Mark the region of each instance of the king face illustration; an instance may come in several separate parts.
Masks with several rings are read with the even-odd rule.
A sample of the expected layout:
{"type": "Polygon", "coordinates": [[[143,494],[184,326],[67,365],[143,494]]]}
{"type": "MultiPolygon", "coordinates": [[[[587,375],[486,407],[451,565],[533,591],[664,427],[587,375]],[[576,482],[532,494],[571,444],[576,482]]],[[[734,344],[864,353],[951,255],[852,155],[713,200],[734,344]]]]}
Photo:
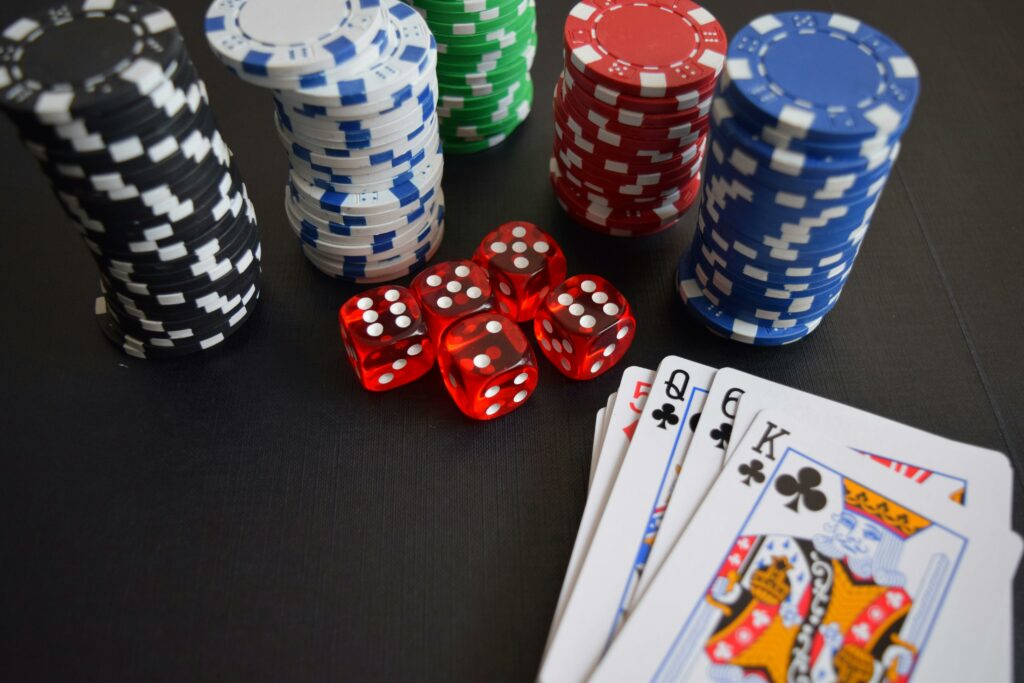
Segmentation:
{"type": "MultiPolygon", "coordinates": [[[[707,680],[751,683],[802,680],[853,683],[902,683],[909,681],[921,647],[934,620],[940,598],[934,588],[948,583],[951,564],[928,520],[850,479],[836,477],[835,503],[819,517],[817,533],[809,526],[806,535],[754,533],[740,535],[734,542],[695,612],[663,663],[657,680],[707,680]]],[[[765,526],[754,518],[746,527],[765,526]]],[[[777,514],[769,520],[787,518],[777,514]]]]}

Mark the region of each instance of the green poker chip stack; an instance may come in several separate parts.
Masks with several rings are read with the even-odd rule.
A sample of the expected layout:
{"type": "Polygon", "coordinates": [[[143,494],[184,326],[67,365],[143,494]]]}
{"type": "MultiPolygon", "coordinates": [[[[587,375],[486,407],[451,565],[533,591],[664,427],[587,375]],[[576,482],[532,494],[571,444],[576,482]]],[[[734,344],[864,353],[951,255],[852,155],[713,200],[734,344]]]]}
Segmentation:
{"type": "Polygon", "coordinates": [[[501,144],[527,117],[531,109],[534,89],[530,73],[537,45],[535,0],[407,0],[426,20],[436,39],[438,50],[437,75],[440,95],[437,109],[440,133],[447,154],[473,153],[501,144]]]}

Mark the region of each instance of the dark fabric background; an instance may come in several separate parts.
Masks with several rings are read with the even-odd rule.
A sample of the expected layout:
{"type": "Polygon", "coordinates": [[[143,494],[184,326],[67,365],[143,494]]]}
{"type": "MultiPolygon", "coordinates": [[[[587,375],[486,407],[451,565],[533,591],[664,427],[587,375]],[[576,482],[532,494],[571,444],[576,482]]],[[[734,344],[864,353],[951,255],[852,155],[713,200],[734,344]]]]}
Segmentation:
{"type": "MultiPolygon", "coordinates": [[[[212,97],[224,136],[237,156],[263,228],[265,291],[257,316],[224,349],[178,362],[146,363],[123,356],[98,332],[91,314],[97,279],[89,257],[9,124],[1,124],[0,341],[0,678],[7,680],[467,681],[532,679],[535,673],[585,498],[594,414],[616,387],[619,371],[587,383],[571,382],[542,361],[540,389],[522,409],[493,423],[474,423],[457,412],[436,374],[383,396],[363,392],[347,364],[336,327],[336,310],[358,288],[330,281],[303,259],[284,219],[282,199],[287,160],[272,131],[270,96],[228,74],[208,50],[201,30],[206,0],[168,0],[212,97]]],[[[560,30],[571,0],[540,0],[535,112],[509,142],[491,152],[447,161],[448,232],[437,260],[468,257],[483,234],[507,219],[534,220],[561,241],[572,273],[593,272],[607,277],[629,297],[639,320],[639,336],[623,363],[649,366],[671,353],[716,366],[732,366],[945,435],[1012,454],[1019,488],[1024,444],[1022,257],[1024,253],[1021,113],[1024,109],[1023,5],[1011,2],[810,2],[815,9],[846,11],[890,33],[916,58],[923,76],[923,96],[858,264],[839,305],[814,335],[786,349],[752,348],[712,337],[688,318],[672,288],[673,268],[693,229],[693,214],[667,234],[632,242],[589,234],[566,219],[554,201],[546,174],[552,136],[550,97],[561,59],[560,30]]],[[[730,34],[761,12],[791,8],[786,3],[745,1],[709,3],[730,34]]],[[[6,0],[0,10],[2,25],[41,2],[6,0]]],[[[1002,585],[978,587],[994,603],[1008,598],[1002,585]]],[[[1019,506],[1014,527],[1024,528],[1019,506]]]]}

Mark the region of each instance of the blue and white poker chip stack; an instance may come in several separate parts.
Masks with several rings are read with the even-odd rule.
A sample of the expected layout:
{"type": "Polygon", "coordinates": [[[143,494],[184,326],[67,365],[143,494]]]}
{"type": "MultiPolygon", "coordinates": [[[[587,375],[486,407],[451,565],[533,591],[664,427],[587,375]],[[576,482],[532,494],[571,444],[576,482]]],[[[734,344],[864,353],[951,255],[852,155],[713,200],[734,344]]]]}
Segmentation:
{"type": "Polygon", "coordinates": [[[817,12],[790,12],[761,16],[739,31],[732,39],[712,107],[711,141],[695,236],[677,269],[676,284],[689,311],[712,332],[751,345],[777,345],[795,342],[813,331],[838,301],[899,150],[899,139],[907,128],[919,93],[919,75],[913,60],[889,37],[851,17],[817,12]]]}
{"type": "Polygon", "coordinates": [[[285,196],[286,215],[308,259],[323,272],[341,279],[363,283],[393,280],[421,268],[439,248],[444,232],[443,163],[437,123],[436,43],[422,17],[410,7],[396,0],[300,0],[284,5],[277,0],[217,0],[209,7],[205,24],[206,36],[217,57],[242,80],[273,90],[276,131],[290,158],[290,171],[285,196]]]}
{"type": "Polygon", "coordinates": [[[250,316],[260,295],[260,240],[253,209],[230,153],[219,132],[205,91],[170,12],[143,0],[72,0],[14,21],[0,35],[0,107],[17,126],[21,138],[46,173],[64,210],[74,220],[99,269],[101,295],[95,302],[96,319],[104,333],[127,354],[142,358],[177,357],[214,347],[236,332],[250,316]]]}

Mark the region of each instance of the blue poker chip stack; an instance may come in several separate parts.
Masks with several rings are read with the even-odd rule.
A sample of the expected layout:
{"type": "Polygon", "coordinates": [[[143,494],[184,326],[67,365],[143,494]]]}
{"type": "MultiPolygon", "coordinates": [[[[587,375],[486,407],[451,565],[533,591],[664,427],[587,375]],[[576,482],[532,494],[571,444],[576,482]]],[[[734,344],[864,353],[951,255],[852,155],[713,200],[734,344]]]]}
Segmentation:
{"type": "Polygon", "coordinates": [[[899,139],[907,128],[919,93],[919,75],[913,60],[890,38],[857,20],[844,15],[815,12],[788,12],[762,16],[741,29],[732,39],[712,107],[711,140],[695,235],[677,270],[676,283],[688,310],[713,333],[753,345],[779,345],[797,341],[813,331],[838,301],[899,150],[899,139]]]}
{"type": "Polygon", "coordinates": [[[279,0],[215,0],[207,12],[204,31],[215,54],[238,78],[273,91],[275,129],[289,156],[290,168],[285,195],[285,214],[307,257],[322,272],[344,280],[365,283],[393,280],[421,268],[439,248],[444,230],[444,200],[440,185],[444,168],[437,121],[436,43],[425,22],[415,10],[396,0],[300,0],[283,5],[279,0]]]}
{"type": "Polygon", "coordinates": [[[71,0],[12,22],[0,35],[0,106],[18,129],[20,137],[47,175],[64,211],[73,219],[99,269],[101,294],[95,301],[95,315],[102,331],[127,354],[142,358],[178,357],[214,347],[239,330],[252,313],[260,295],[260,240],[254,212],[231,154],[219,132],[204,86],[192,64],[172,14],[144,0],[71,0]]]}

